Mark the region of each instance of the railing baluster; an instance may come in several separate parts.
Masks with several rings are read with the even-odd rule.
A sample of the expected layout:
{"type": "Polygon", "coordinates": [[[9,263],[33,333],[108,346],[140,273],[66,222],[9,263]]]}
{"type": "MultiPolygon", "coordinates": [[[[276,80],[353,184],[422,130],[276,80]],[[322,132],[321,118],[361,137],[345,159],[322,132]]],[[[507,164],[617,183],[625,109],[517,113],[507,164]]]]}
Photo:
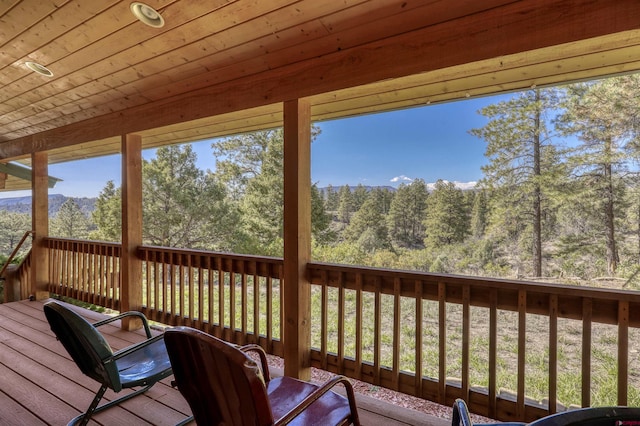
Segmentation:
{"type": "Polygon", "coordinates": [[[179,314],[178,319],[178,322],[174,323],[177,325],[182,325],[182,321],[179,321],[180,317],[182,317],[182,311],[180,310],[180,306],[177,302],[176,287],[176,281],[179,274],[178,267],[176,267],[177,263],[173,259],[179,255],[171,253],[169,257],[169,274],[170,296],[170,304],[169,311],[173,313],[173,318],[176,318],[176,314],[179,314]]]}
{"type": "MultiPolygon", "coordinates": [[[[192,328],[194,326],[195,312],[194,297],[195,293],[195,283],[194,276],[193,259],[191,255],[186,255],[186,259],[185,272],[187,283],[183,283],[188,289],[187,301],[188,307],[188,311],[186,317],[190,319],[189,324],[192,328]]],[[[182,294],[180,298],[184,301],[186,295],[182,294]]]]}
{"type": "Polygon", "coordinates": [[[267,277],[266,288],[266,315],[267,337],[267,349],[272,352],[273,348],[273,317],[272,319],[273,311],[273,304],[272,300],[273,296],[273,281],[271,277],[267,277]]]}
{"type": "Polygon", "coordinates": [[[414,282],[415,294],[415,321],[416,325],[415,340],[415,380],[416,396],[422,397],[422,387],[423,382],[422,378],[423,374],[423,326],[423,304],[422,291],[423,287],[421,281],[417,280],[414,282]]]}
{"type": "Polygon", "coordinates": [[[400,349],[401,345],[400,334],[401,310],[401,281],[397,276],[394,280],[394,291],[393,296],[394,300],[393,319],[393,347],[392,354],[393,352],[392,363],[392,381],[394,388],[398,388],[399,384],[400,362],[400,349]]]}
{"type": "Polygon", "coordinates": [[[356,326],[355,357],[356,367],[355,374],[356,378],[362,378],[362,353],[363,323],[363,311],[362,278],[362,274],[357,274],[355,278],[356,304],[356,326]]]}
{"type": "Polygon", "coordinates": [[[374,384],[379,385],[380,383],[381,355],[381,318],[382,314],[381,301],[381,294],[380,279],[375,277],[374,311],[374,384]]]}
{"type": "Polygon", "coordinates": [[[189,294],[191,291],[189,280],[185,279],[190,269],[187,261],[187,266],[182,260],[183,255],[177,253],[176,257],[177,261],[177,272],[176,289],[180,316],[182,325],[185,325],[185,319],[190,317],[191,312],[186,312],[186,309],[191,308],[191,302],[187,301],[189,306],[185,307],[185,293],[189,294]]]}
{"type": "Polygon", "coordinates": [[[446,335],[446,321],[447,317],[446,312],[446,285],[442,282],[438,282],[438,300],[439,312],[438,316],[439,338],[439,360],[438,393],[438,402],[443,405],[446,404],[446,356],[447,352],[446,335]]]}
{"type": "Polygon", "coordinates": [[[591,378],[591,364],[592,314],[592,300],[588,298],[583,298],[583,317],[582,322],[583,324],[582,339],[582,406],[586,407],[590,406],[591,394],[590,396],[591,378]]]}
{"type": "Polygon", "coordinates": [[[462,315],[462,355],[461,353],[462,363],[461,373],[462,389],[461,387],[462,396],[465,400],[469,400],[469,373],[470,369],[469,365],[470,355],[469,357],[470,345],[470,289],[469,285],[464,285],[462,288],[462,306],[463,310],[462,315]]]}
{"type": "Polygon", "coordinates": [[[67,248],[68,242],[64,241],[62,245],[63,250],[62,259],[62,267],[61,265],[62,272],[61,283],[64,289],[63,295],[68,297],[72,295],[71,294],[72,289],[70,285],[69,276],[69,263],[68,259],[71,254],[70,250],[67,248]]]}
{"type": "MultiPolygon", "coordinates": [[[[162,280],[161,272],[162,264],[158,258],[158,254],[154,252],[150,252],[150,256],[153,260],[153,281],[150,282],[150,285],[153,286],[153,308],[157,313],[161,312],[165,312],[164,306],[161,303],[161,297],[160,292],[164,293],[162,286],[163,281],[162,280]]],[[[157,314],[155,318],[161,319],[157,314]]]]}
{"type": "Polygon", "coordinates": [[[168,303],[169,303],[169,298],[168,285],[170,285],[169,281],[168,266],[167,262],[164,260],[167,258],[164,256],[162,256],[162,270],[161,274],[162,298],[162,310],[166,317],[170,311],[168,303]]]}
{"type": "Polygon", "coordinates": [[[206,320],[204,316],[205,310],[204,304],[205,296],[205,270],[203,267],[203,263],[209,258],[207,257],[199,259],[199,263],[197,269],[197,276],[198,298],[197,302],[198,306],[198,326],[200,329],[204,329],[206,320]]]}
{"type": "Polygon", "coordinates": [[[208,314],[206,319],[208,323],[209,328],[207,331],[212,334],[215,334],[214,319],[214,288],[215,290],[214,281],[214,275],[215,261],[212,257],[208,256],[206,262],[207,272],[208,310],[208,314]]]}
{"type": "Polygon", "coordinates": [[[621,299],[618,303],[618,388],[618,396],[617,401],[618,405],[623,406],[628,405],[628,381],[629,373],[628,369],[629,347],[629,302],[621,299]]]}
{"type": "Polygon", "coordinates": [[[489,410],[488,415],[492,418],[497,418],[497,398],[498,394],[497,381],[497,338],[498,322],[497,318],[498,294],[497,289],[491,289],[489,294],[490,298],[489,315],[489,373],[488,382],[489,410]]]}
{"type": "Polygon", "coordinates": [[[235,333],[236,327],[236,283],[236,275],[233,271],[233,269],[231,266],[231,272],[229,272],[229,317],[230,315],[229,327],[231,339],[232,339],[235,333]]]}
{"type": "MultiPolygon", "coordinates": [[[[248,285],[247,280],[247,275],[244,270],[241,277],[241,330],[243,338],[247,335],[247,318],[248,314],[247,305],[248,298],[247,285],[248,285]]],[[[242,342],[246,344],[246,340],[242,342]]]]}
{"type": "Polygon", "coordinates": [[[338,373],[343,375],[344,371],[344,359],[345,329],[345,297],[344,282],[341,275],[341,281],[338,288],[338,337],[337,346],[338,360],[338,373]]]}
{"type": "Polygon", "coordinates": [[[258,265],[256,265],[256,271],[253,276],[253,315],[253,325],[254,343],[259,345],[260,337],[260,282],[261,278],[258,274],[258,265]]]}
{"type": "Polygon", "coordinates": [[[223,269],[223,261],[221,257],[216,257],[216,265],[218,272],[218,331],[216,336],[220,338],[224,335],[225,320],[224,322],[225,312],[225,295],[224,287],[225,289],[224,281],[225,275],[223,269]]]}
{"type": "Polygon", "coordinates": [[[526,323],[527,295],[526,290],[522,289],[518,291],[518,360],[518,367],[517,399],[516,414],[518,419],[524,419],[525,413],[525,408],[524,404],[525,400],[525,391],[526,351],[526,323]]]}
{"type": "MultiPolygon", "coordinates": [[[[322,367],[325,371],[329,368],[327,367],[328,323],[328,307],[329,309],[328,297],[327,274],[325,270],[323,274],[324,278],[321,288],[321,297],[320,330],[321,330],[320,337],[320,350],[322,361],[322,367]]],[[[339,284],[342,280],[342,273],[339,276],[339,284]]]]}
{"type": "Polygon", "coordinates": [[[558,361],[558,295],[550,295],[549,306],[549,388],[549,414],[557,412],[557,383],[558,361]]]}

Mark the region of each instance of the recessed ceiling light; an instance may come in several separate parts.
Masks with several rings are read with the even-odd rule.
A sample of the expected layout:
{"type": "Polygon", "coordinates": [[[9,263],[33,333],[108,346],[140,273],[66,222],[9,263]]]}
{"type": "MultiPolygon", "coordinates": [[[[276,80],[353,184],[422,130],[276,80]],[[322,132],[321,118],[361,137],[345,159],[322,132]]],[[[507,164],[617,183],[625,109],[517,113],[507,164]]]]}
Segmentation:
{"type": "Polygon", "coordinates": [[[139,20],[145,24],[155,28],[160,28],[164,26],[164,20],[160,13],[150,6],[140,2],[133,2],[130,6],[131,11],[136,17],[139,20]]]}
{"type": "Polygon", "coordinates": [[[44,66],[38,63],[30,61],[26,61],[25,64],[28,68],[35,72],[48,77],[52,77],[54,73],[44,66]]]}

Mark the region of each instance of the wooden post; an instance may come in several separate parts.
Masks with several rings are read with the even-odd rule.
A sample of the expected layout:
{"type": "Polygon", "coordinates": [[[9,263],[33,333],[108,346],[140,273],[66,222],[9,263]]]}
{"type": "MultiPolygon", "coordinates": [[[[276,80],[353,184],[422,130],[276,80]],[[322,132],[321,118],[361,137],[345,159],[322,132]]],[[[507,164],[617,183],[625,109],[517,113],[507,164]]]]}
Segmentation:
{"type": "Polygon", "coordinates": [[[283,335],[284,357],[284,375],[306,380],[310,380],[310,354],[311,336],[310,331],[311,287],[306,275],[306,268],[311,256],[311,195],[310,152],[311,134],[310,103],[306,100],[298,99],[284,103],[284,290],[284,330],[283,335]]]}
{"type": "Polygon", "coordinates": [[[48,234],[48,156],[47,152],[36,152],[31,155],[32,161],[32,229],[34,232],[32,246],[32,252],[31,277],[32,275],[30,296],[34,296],[36,300],[42,300],[49,297],[49,293],[47,289],[48,283],[48,259],[46,241],[48,234]]]}
{"type": "MultiPolygon", "coordinates": [[[[120,284],[120,293],[121,311],[138,310],[142,307],[142,261],[136,255],[137,247],[142,244],[142,173],[141,136],[131,134],[122,136],[121,146],[122,160],[122,250],[120,268],[121,277],[120,284]]],[[[130,318],[129,321],[123,321],[122,325],[123,329],[130,330],[140,328],[143,324],[136,318],[130,318]]]]}

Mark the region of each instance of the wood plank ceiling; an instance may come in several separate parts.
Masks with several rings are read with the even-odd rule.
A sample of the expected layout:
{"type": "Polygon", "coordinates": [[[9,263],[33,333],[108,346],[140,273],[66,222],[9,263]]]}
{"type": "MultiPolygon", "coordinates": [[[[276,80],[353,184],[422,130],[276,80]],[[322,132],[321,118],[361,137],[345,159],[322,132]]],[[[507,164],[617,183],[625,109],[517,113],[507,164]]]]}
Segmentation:
{"type": "Polygon", "coordinates": [[[50,164],[119,152],[120,135],[133,132],[142,134],[144,148],[279,126],[282,120],[282,100],[309,97],[314,121],[465,98],[638,70],[640,66],[640,4],[635,0],[417,0],[149,0],[145,2],[160,12],[166,23],[163,28],[152,28],[138,21],[130,11],[130,1],[42,0],[2,0],[0,10],[0,161],[14,160],[29,165],[32,151],[48,150],[50,164]],[[39,76],[24,65],[28,61],[39,63],[54,72],[52,77],[39,76]]]}

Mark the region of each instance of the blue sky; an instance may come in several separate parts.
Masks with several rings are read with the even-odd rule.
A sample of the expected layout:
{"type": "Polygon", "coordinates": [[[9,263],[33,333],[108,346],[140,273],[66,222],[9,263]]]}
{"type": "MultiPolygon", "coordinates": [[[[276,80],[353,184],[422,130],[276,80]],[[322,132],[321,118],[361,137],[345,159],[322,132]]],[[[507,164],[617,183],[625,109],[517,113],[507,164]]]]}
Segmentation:
{"type": "MultiPolygon", "coordinates": [[[[485,126],[487,120],[476,111],[484,106],[505,99],[507,95],[464,100],[397,111],[318,123],[322,131],[320,135],[312,145],[312,180],[320,187],[364,184],[373,186],[386,185],[397,187],[401,183],[420,178],[431,184],[438,179],[464,183],[476,181],[482,177],[481,166],[486,163],[484,142],[468,133],[468,129],[485,126]]],[[[96,197],[109,179],[120,185],[120,155],[53,165],[49,165],[49,175],[63,179],[49,193],[77,197],[96,197]]],[[[210,141],[202,141],[193,144],[198,157],[198,166],[203,169],[215,169],[215,160],[211,152],[210,141]]],[[[30,195],[30,191],[0,193],[0,198],[30,195]]],[[[153,151],[147,151],[142,154],[147,160],[154,155],[153,151]]]]}

